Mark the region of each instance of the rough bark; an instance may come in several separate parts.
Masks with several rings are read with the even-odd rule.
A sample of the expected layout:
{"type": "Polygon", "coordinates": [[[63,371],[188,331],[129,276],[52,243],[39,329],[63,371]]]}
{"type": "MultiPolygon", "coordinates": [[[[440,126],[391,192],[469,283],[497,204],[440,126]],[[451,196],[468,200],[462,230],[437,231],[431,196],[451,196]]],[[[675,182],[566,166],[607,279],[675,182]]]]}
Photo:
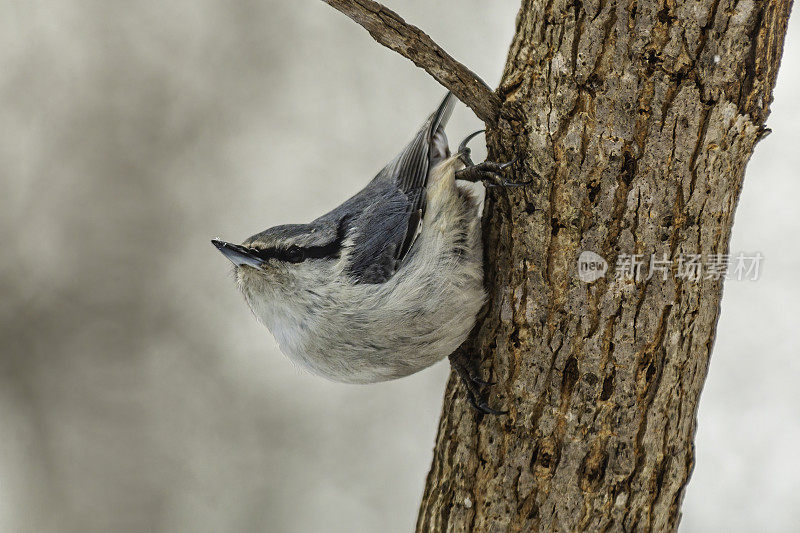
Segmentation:
{"type": "Polygon", "coordinates": [[[499,121],[488,132],[490,155],[497,160],[522,157],[514,181],[533,180],[533,187],[489,193],[485,215],[487,282],[491,298],[485,315],[465,348],[482,360],[483,377],[496,381],[489,404],[509,411],[508,416],[482,416],[471,409],[455,376],[448,383],[436,445],[417,524],[417,531],[669,531],[677,528],[684,490],[692,470],[697,405],[707,371],[723,285],[718,279],[685,280],[675,273],[638,282],[615,278],[614,267],[620,254],[664,255],[675,260],[680,254],[727,254],[733,217],[747,162],[765,127],[791,4],[790,0],[625,0],[524,0],[498,95],[501,101],[499,121]],[[576,278],[576,259],[582,250],[593,250],[609,261],[610,273],[591,284],[576,278]]]}

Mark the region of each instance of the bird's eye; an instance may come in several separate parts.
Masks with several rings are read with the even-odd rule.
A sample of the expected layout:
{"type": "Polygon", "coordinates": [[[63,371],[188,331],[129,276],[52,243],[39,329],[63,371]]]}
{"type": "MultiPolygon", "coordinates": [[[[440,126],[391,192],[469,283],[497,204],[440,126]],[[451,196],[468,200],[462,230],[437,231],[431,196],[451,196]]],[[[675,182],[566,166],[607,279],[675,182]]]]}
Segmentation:
{"type": "Polygon", "coordinates": [[[300,248],[296,246],[292,246],[287,249],[285,256],[288,262],[295,263],[299,263],[305,260],[305,256],[304,251],[300,248]]]}

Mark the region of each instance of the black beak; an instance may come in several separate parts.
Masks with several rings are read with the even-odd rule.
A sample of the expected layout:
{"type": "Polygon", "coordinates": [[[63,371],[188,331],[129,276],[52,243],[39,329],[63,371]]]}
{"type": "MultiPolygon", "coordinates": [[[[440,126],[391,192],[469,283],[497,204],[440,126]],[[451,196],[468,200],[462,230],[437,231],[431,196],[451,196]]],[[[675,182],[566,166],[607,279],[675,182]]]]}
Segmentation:
{"type": "Polygon", "coordinates": [[[254,255],[252,251],[242,246],[215,239],[212,239],[211,242],[221,253],[237,266],[249,266],[255,268],[260,269],[263,262],[261,259],[254,255]]]}

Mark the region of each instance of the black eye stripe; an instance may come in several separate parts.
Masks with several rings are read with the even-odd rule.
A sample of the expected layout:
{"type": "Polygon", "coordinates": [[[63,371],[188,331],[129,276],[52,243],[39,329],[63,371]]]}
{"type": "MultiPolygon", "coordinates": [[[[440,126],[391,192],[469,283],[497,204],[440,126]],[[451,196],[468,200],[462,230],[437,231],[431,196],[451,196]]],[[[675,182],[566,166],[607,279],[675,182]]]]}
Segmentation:
{"type": "Polygon", "coordinates": [[[299,263],[309,259],[315,259],[334,258],[339,256],[346,233],[346,219],[343,219],[340,223],[335,240],[327,244],[318,246],[308,246],[304,247],[293,245],[286,248],[275,248],[251,249],[253,254],[264,262],[270,259],[275,259],[286,262],[295,263],[299,263]]]}
{"type": "Polygon", "coordinates": [[[295,246],[290,246],[285,252],[285,260],[292,263],[298,263],[304,261],[306,257],[305,250],[299,247],[295,246]]]}
{"type": "Polygon", "coordinates": [[[271,259],[295,263],[301,262],[307,259],[317,259],[334,257],[338,256],[340,246],[334,246],[335,242],[329,245],[305,247],[294,247],[287,249],[270,248],[253,250],[253,254],[264,261],[271,259]]]}

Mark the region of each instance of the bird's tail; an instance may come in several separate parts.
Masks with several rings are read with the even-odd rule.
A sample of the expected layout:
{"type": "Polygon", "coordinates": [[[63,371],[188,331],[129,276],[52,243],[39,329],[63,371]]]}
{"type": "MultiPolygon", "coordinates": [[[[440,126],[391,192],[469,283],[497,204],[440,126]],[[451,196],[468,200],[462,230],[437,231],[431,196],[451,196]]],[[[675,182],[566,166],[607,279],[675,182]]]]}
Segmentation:
{"type": "Polygon", "coordinates": [[[450,156],[450,152],[447,138],[445,134],[444,129],[451,115],[456,102],[456,98],[449,90],[436,110],[429,118],[428,140],[430,138],[430,161],[432,167],[450,156]]]}

